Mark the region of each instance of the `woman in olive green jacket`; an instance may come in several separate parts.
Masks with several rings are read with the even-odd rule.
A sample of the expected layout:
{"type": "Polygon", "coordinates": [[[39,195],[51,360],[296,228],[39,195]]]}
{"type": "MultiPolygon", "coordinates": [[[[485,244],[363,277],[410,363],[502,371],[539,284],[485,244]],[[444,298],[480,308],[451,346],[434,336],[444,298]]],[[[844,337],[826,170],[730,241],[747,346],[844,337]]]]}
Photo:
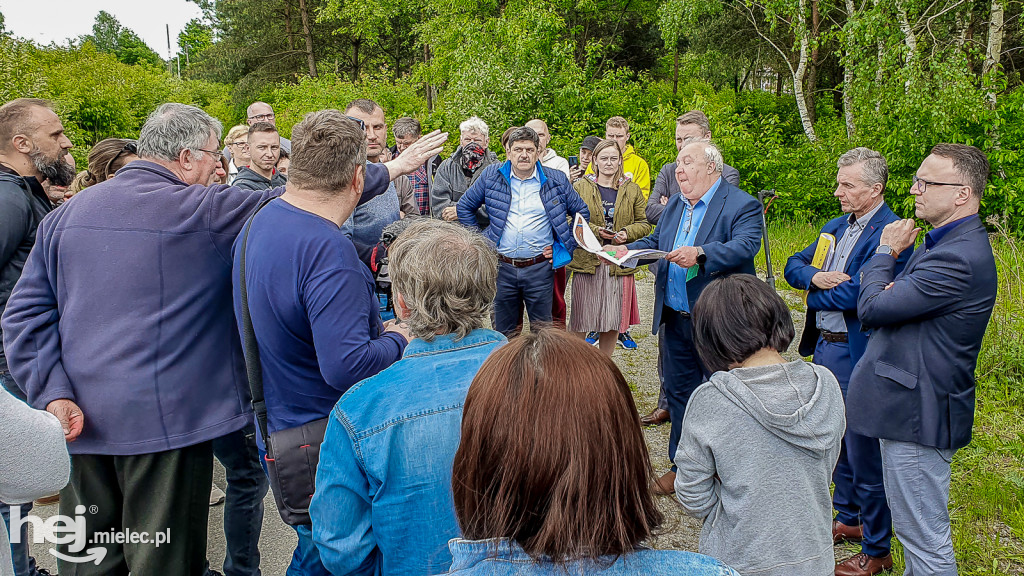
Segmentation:
{"type": "MultiPolygon", "coordinates": [[[[567,269],[573,272],[570,319],[568,329],[583,338],[589,332],[599,332],[599,348],[608,355],[612,355],[620,332],[628,331],[629,326],[640,323],[634,279],[635,268],[624,268],[611,264],[578,247],[567,269]]],[[[589,223],[594,233],[603,243],[626,244],[648,235],[652,229],[645,216],[646,201],[638,185],[623,176],[622,158],[616,142],[604,139],[594,150],[593,158],[594,174],[583,177],[574,184],[575,189],[586,204],[591,215],[589,223]]]]}

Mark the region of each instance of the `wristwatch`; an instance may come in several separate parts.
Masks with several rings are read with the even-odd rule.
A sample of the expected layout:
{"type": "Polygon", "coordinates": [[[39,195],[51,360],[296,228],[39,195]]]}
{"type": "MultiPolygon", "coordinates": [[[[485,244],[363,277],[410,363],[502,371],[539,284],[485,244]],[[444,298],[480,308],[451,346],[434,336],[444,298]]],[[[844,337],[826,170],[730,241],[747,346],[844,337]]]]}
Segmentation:
{"type": "Polygon", "coordinates": [[[882,244],[884,245],[879,245],[874,254],[885,254],[893,257],[897,257],[897,253],[891,246],[882,244]]]}
{"type": "Polygon", "coordinates": [[[697,264],[702,265],[706,263],[707,257],[703,248],[699,246],[696,248],[697,252],[697,256],[696,260],[697,264]]]}

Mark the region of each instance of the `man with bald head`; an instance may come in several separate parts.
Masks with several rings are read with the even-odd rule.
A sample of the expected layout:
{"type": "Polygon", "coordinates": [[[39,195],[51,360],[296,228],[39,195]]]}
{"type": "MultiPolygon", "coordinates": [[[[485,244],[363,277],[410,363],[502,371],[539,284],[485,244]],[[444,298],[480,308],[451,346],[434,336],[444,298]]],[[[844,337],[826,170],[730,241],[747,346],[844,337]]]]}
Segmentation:
{"type": "MultiPolygon", "coordinates": [[[[674,461],[681,431],[681,423],[691,394],[708,375],[695,349],[690,313],[701,292],[712,280],[737,273],[755,274],[754,257],[761,247],[761,203],[722,177],[723,161],[718,147],[706,141],[693,141],[679,149],[674,180],[680,193],[670,196],[659,224],[650,235],[630,244],[605,247],[622,255],[629,249],[656,249],[668,252],[657,268],[655,283],[654,333],[664,332],[663,345],[660,350],[671,428],[669,443],[669,458],[674,461]]],[[[673,469],[658,479],[654,487],[656,494],[674,493],[675,469],[673,465],[673,469]]]]}
{"type": "Polygon", "coordinates": [[[539,160],[542,166],[546,168],[558,170],[562,172],[568,177],[570,177],[570,171],[568,161],[559,155],[555,150],[548,147],[551,137],[547,123],[540,119],[532,119],[524,125],[534,130],[537,134],[540,140],[539,160]]]}
{"type": "MultiPolygon", "coordinates": [[[[262,101],[258,101],[251,104],[247,109],[247,114],[246,123],[249,127],[261,122],[266,122],[276,127],[275,113],[270,105],[262,101]]],[[[283,136],[280,136],[280,149],[289,154],[291,153],[291,141],[283,136]]],[[[230,161],[232,157],[230,149],[226,146],[222,150],[222,154],[230,161]]]]}

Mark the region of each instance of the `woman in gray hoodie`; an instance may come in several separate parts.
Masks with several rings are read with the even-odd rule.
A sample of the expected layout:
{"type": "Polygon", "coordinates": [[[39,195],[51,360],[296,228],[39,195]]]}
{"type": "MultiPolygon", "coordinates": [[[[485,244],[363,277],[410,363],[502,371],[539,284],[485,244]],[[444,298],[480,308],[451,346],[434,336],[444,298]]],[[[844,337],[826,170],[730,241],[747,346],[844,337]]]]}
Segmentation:
{"type": "Polygon", "coordinates": [[[845,410],[838,382],[828,369],[800,360],[790,362],[781,356],[795,335],[787,304],[767,285],[751,275],[735,275],[712,282],[703,292],[693,310],[696,347],[703,362],[714,375],[694,391],[685,413],[676,460],[675,495],[687,513],[704,521],[699,543],[700,552],[717,558],[746,576],[831,576],[835,567],[831,530],[832,512],[830,485],[845,428],[845,410]]]}

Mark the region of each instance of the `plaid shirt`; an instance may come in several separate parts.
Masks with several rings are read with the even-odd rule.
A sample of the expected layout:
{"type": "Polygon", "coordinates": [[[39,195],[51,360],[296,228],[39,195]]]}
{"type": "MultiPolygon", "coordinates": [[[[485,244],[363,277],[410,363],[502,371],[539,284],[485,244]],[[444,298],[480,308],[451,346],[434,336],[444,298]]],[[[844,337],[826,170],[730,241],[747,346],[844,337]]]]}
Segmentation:
{"type": "Polygon", "coordinates": [[[429,195],[429,182],[427,170],[427,164],[423,164],[409,175],[418,209],[421,215],[426,216],[430,216],[429,195]]]}

